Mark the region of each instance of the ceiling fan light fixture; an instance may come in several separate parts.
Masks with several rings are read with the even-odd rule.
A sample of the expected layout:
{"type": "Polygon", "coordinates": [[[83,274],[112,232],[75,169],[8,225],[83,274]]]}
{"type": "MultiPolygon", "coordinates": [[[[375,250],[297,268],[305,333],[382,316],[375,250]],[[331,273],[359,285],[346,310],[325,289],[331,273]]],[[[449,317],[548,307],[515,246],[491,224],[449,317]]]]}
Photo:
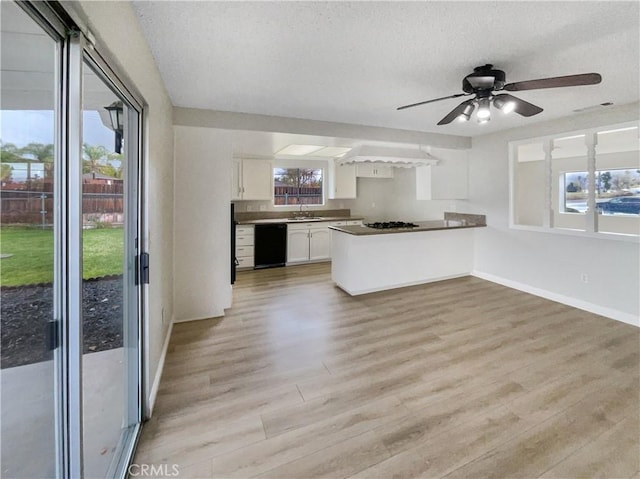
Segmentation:
{"type": "Polygon", "coordinates": [[[477,123],[480,124],[484,124],[489,122],[491,118],[490,117],[490,116],[485,117],[481,117],[478,115],[477,123]]]}
{"type": "Polygon", "coordinates": [[[509,95],[498,95],[493,98],[493,102],[494,106],[500,110],[505,114],[508,114],[514,111],[516,107],[516,103],[511,99],[507,99],[509,95]]]}
{"type": "Polygon", "coordinates": [[[468,103],[465,107],[461,114],[457,117],[458,121],[463,122],[469,121],[473,112],[475,108],[475,105],[471,103],[468,103]]]}
{"type": "Polygon", "coordinates": [[[477,114],[477,118],[480,120],[482,119],[486,119],[490,118],[490,99],[488,98],[482,98],[478,100],[478,105],[479,105],[477,114]]]}
{"type": "Polygon", "coordinates": [[[502,109],[503,113],[508,114],[514,111],[516,107],[516,106],[515,102],[511,101],[508,101],[503,107],[502,109]]]}

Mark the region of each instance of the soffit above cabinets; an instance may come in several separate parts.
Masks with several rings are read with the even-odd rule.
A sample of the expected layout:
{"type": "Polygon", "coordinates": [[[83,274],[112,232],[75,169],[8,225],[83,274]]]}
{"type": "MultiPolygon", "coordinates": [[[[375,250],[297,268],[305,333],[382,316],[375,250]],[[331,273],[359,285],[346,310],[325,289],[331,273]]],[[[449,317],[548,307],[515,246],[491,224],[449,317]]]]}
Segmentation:
{"type": "MultiPolygon", "coordinates": [[[[429,160],[433,150],[427,145],[421,145],[414,143],[399,143],[363,140],[350,138],[329,137],[240,130],[231,131],[233,142],[233,156],[240,158],[269,158],[292,159],[304,161],[311,160],[325,160],[333,158],[341,159],[340,155],[344,154],[343,158],[354,156],[355,149],[364,155],[406,158],[429,160]],[[309,146],[306,154],[291,155],[282,153],[289,145],[300,145],[309,146]]],[[[304,153],[306,149],[302,148],[296,152],[304,153]]]]}

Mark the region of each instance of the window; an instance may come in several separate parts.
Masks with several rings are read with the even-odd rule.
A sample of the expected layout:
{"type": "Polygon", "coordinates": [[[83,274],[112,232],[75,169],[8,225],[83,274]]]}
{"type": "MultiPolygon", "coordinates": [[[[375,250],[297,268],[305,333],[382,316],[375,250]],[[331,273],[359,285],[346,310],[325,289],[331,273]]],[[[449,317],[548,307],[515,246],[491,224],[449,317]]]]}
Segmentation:
{"type": "Polygon", "coordinates": [[[615,234],[617,239],[625,239],[619,235],[640,236],[640,163],[638,154],[640,150],[639,128],[637,121],[629,123],[518,141],[510,144],[510,161],[511,199],[510,226],[515,228],[562,232],[568,234],[615,234]]]}
{"type": "Polygon", "coordinates": [[[323,170],[320,168],[274,168],[274,205],[278,206],[289,205],[324,205],[323,192],[323,170]]]}
{"type": "MultiPolygon", "coordinates": [[[[623,169],[596,171],[595,191],[596,209],[600,214],[627,214],[640,215],[640,176],[640,170],[623,169]]],[[[588,172],[573,172],[564,174],[564,213],[585,213],[587,209],[588,189],[588,172]]]]}

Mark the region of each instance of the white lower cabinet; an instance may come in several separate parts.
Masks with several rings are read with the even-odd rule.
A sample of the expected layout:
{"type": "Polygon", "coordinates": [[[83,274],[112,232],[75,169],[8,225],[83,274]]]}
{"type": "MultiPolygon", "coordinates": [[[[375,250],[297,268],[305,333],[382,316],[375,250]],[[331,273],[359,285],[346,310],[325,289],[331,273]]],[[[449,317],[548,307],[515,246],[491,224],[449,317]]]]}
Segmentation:
{"type": "Polygon", "coordinates": [[[237,264],[238,268],[254,268],[254,226],[236,226],[236,250],[235,252],[238,263],[237,264]]]}
{"type": "MultiPolygon", "coordinates": [[[[295,229],[290,225],[288,225],[287,244],[287,262],[289,263],[309,261],[309,254],[310,248],[309,233],[309,229],[295,229]]],[[[294,225],[298,227],[303,225],[294,225]]]]}
{"type": "Polygon", "coordinates": [[[309,251],[309,261],[315,261],[330,259],[331,257],[331,235],[327,225],[320,229],[318,228],[310,230],[309,251]]]}
{"type": "Polygon", "coordinates": [[[305,223],[301,224],[288,225],[287,248],[287,263],[297,263],[315,261],[329,260],[331,256],[331,235],[328,226],[332,223],[305,223]]]}

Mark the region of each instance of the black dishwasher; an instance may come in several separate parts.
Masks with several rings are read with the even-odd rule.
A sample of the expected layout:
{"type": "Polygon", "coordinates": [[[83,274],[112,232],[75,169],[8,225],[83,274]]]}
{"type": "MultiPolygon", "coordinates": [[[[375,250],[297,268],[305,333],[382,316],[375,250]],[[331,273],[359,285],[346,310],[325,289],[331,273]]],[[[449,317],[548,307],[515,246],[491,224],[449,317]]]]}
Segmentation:
{"type": "Polygon", "coordinates": [[[286,262],[287,248],[287,228],[286,223],[275,223],[271,224],[255,224],[254,251],[255,269],[285,266],[286,262]]]}

